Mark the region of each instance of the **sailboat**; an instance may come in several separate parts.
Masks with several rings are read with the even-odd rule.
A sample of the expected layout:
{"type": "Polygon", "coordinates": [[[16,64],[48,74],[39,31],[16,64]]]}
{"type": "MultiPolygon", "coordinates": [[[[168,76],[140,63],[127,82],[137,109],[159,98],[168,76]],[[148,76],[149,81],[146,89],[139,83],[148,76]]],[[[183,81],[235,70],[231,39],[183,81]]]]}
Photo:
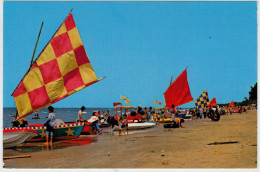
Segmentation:
{"type": "MultiPolygon", "coordinates": [[[[98,79],[91,65],[82,42],[72,15],[71,10],[70,12],[54,34],[50,40],[35,60],[31,62],[29,69],[24,76],[12,94],[14,98],[18,114],[18,119],[23,118],[37,111],[53,104],[105,78],[98,79]]],[[[54,127],[54,140],[65,139],[73,139],[78,137],[81,133],[85,124],[83,123],[60,123],[54,127]]],[[[36,124],[22,129],[29,129],[37,131],[37,135],[28,141],[38,141],[45,140],[46,127],[41,124],[36,124]]],[[[10,130],[12,128],[6,128],[6,130],[10,130]]]]}
{"type": "MultiPolygon", "coordinates": [[[[191,95],[189,86],[187,78],[187,67],[175,80],[175,81],[170,84],[170,85],[164,93],[164,96],[166,105],[165,107],[169,109],[173,108],[172,107],[173,104],[175,108],[176,107],[185,104],[191,101],[193,101],[193,99],[191,95]]],[[[168,118],[163,120],[166,122],[170,122],[170,119],[168,118]]],[[[184,120],[182,119],[180,120],[184,122],[184,120]]]]}

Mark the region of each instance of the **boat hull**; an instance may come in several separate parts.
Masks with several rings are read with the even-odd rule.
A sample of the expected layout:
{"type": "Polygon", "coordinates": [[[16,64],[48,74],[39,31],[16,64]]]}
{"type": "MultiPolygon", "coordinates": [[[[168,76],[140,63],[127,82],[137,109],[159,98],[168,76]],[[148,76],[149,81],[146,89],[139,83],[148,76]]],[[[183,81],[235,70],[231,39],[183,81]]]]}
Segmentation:
{"type": "MultiPolygon", "coordinates": [[[[54,128],[53,136],[53,140],[65,140],[74,139],[79,137],[84,127],[84,123],[70,123],[72,124],[68,124],[56,126],[54,128]]],[[[38,141],[46,141],[46,127],[41,124],[36,124],[34,125],[29,125],[29,129],[30,128],[36,131],[37,131],[38,135],[28,140],[29,142],[38,141]]]]}
{"type": "Polygon", "coordinates": [[[35,131],[31,129],[27,129],[13,128],[7,128],[3,130],[3,148],[7,148],[14,147],[25,142],[30,139],[38,135],[39,134],[35,131]]]}
{"type": "MultiPolygon", "coordinates": [[[[143,123],[128,123],[128,128],[126,129],[131,130],[136,130],[150,128],[155,126],[157,124],[148,122],[146,123],[147,122],[143,123]]],[[[116,128],[115,131],[118,131],[119,129],[120,128],[116,128]]]]}

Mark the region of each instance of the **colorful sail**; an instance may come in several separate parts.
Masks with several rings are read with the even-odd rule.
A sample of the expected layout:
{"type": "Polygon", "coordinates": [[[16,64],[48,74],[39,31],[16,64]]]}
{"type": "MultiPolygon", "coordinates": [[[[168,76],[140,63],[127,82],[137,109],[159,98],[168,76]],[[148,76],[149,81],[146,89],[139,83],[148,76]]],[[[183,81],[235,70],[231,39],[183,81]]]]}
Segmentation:
{"type": "Polygon", "coordinates": [[[208,93],[206,89],[195,101],[195,106],[197,107],[198,106],[200,108],[206,106],[204,105],[209,105],[208,93]]]}
{"type": "Polygon", "coordinates": [[[189,86],[187,78],[187,73],[186,68],[178,77],[168,88],[165,92],[164,94],[166,105],[166,107],[171,108],[173,104],[176,107],[183,104],[184,104],[194,100],[193,99],[191,95],[189,86]]]}
{"type": "Polygon", "coordinates": [[[210,101],[209,106],[214,107],[212,106],[217,106],[216,98],[215,97],[210,101]]]}
{"type": "Polygon", "coordinates": [[[235,106],[233,101],[231,101],[228,106],[229,107],[234,107],[235,106]]]}
{"type": "Polygon", "coordinates": [[[15,101],[19,116],[21,118],[41,109],[54,103],[98,81],[99,81],[91,65],[82,42],[73,18],[72,14],[70,13],[58,29],[47,45],[45,47],[35,61],[32,67],[26,74],[12,95],[15,101]]]}

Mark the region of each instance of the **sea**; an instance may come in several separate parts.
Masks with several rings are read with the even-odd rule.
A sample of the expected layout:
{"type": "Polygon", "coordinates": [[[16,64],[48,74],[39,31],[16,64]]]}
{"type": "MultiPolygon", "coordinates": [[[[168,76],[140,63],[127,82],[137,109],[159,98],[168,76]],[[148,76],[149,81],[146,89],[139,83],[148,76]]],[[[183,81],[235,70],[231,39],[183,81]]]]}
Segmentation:
{"type": "MultiPolygon", "coordinates": [[[[80,108],[55,108],[55,115],[56,119],[60,119],[64,121],[65,122],[76,122],[76,121],[78,114],[78,110],[79,112],[80,108]]],[[[25,118],[28,122],[28,124],[42,124],[46,122],[47,121],[47,117],[49,113],[47,107],[36,112],[25,117],[25,118]],[[35,114],[39,114],[40,118],[41,119],[33,119],[33,118],[35,114]]],[[[14,120],[14,116],[16,113],[16,108],[5,108],[4,106],[3,111],[3,127],[12,127],[12,123],[10,123],[14,120]]],[[[83,114],[83,118],[86,120],[87,120],[92,116],[93,112],[102,111],[106,112],[108,109],[110,113],[110,116],[114,116],[115,114],[115,109],[113,108],[86,108],[83,114]]]]}

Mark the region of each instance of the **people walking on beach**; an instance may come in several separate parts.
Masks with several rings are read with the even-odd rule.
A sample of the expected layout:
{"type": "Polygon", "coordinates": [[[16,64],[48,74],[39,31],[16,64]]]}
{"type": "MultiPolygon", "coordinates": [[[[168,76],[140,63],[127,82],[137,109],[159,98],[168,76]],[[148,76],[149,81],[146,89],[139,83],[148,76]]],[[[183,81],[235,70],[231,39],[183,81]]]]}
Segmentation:
{"type": "Polygon", "coordinates": [[[83,115],[83,113],[85,109],[85,108],[86,107],[82,106],[78,113],[77,123],[78,122],[84,122],[85,120],[82,115],[83,115]]]}
{"type": "Polygon", "coordinates": [[[55,117],[54,108],[51,106],[49,106],[48,109],[49,113],[47,122],[45,124],[46,128],[47,126],[46,133],[46,144],[48,144],[49,137],[50,135],[50,144],[52,144],[53,136],[54,129],[55,123],[55,117]]]}

